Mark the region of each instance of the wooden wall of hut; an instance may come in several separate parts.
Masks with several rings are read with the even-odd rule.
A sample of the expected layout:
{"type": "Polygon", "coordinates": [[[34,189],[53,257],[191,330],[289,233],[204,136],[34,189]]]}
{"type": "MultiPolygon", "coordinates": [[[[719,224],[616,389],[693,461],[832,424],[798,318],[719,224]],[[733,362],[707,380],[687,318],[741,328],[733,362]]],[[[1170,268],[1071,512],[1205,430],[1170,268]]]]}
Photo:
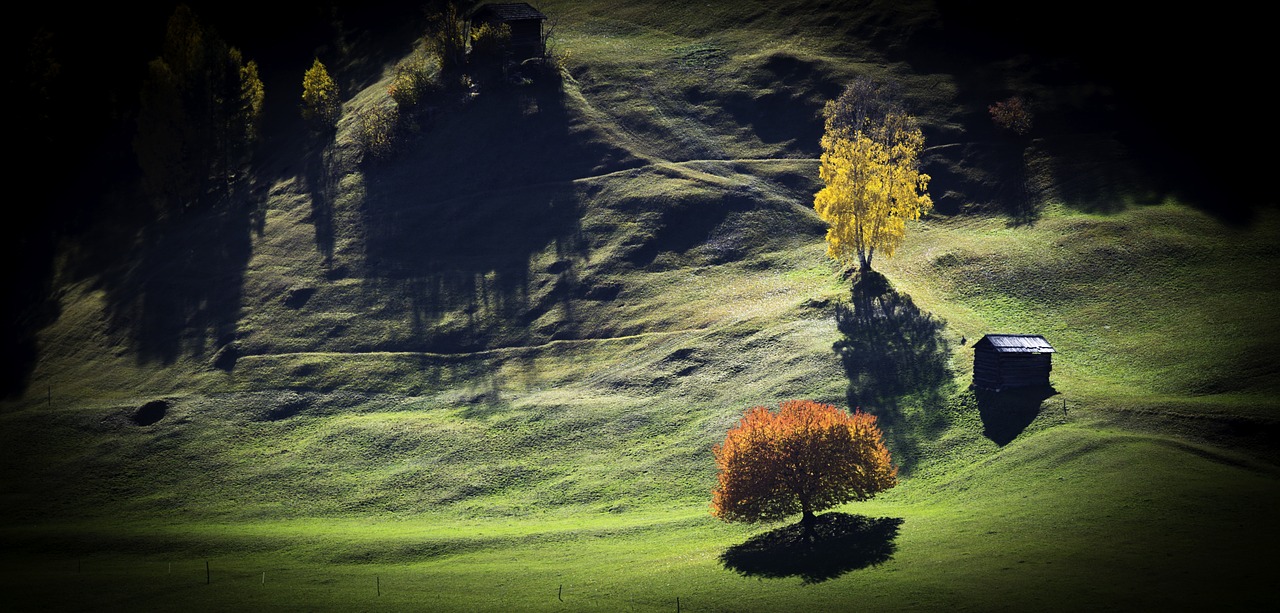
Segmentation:
{"type": "Polygon", "coordinates": [[[989,349],[976,348],[973,377],[975,386],[986,389],[997,390],[1016,387],[1050,386],[1051,353],[1003,353],[989,349]]]}

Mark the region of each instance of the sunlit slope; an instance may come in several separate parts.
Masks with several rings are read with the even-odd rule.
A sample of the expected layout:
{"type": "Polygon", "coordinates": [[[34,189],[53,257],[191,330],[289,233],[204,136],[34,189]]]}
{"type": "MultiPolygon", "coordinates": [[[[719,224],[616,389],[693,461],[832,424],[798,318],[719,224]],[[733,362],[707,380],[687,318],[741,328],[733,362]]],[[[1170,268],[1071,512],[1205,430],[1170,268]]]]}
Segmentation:
{"type": "Polygon", "coordinates": [[[1265,587],[1269,568],[1260,562],[1280,542],[1267,520],[1277,501],[1275,468],[1241,456],[1162,437],[1065,425],[1020,439],[997,453],[979,455],[966,467],[936,478],[913,479],[878,500],[846,508],[898,526],[891,541],[860,541],[857,547],[889,552],[878,563],[809,567],[829,578],[810,582],[799,576],[762,580],[761,574],[804,565],[794,559],[776,559],[743,575],[724,568],[722,555],[760,529],[725,525],[710,518],[701,504],[612,513],[527,512],[509,515],[389,514],[343,518],[218,521],[120,520],[6,529],[12,551],[25,553],[21,566],[5,566],[18,594],[47,606],[79,604],[81,594],[62,588],[68,577],[91,586],[96,606],[163,606],[185,601],[199,607],[300,606],[332,610],[381,604],[475,610],[664,609],[678,596],[691,609],[763,611],[796,608],[934,609],[941,607],[1075,609],[1082,607],[1268,607],[1275,598],[1265,587]],[[212,561],[213,585],[206,587],[204,559],[212,561]],[[82,563],[48,556],[51,546],[82,563]]]}
{"type": "MultiPolygon", "coordinates": [[[[342,347],[332,336],[318,335],[300,351],[244,353],[231,371],[201,375],[208,389],[178,395],[164,420],[142,427],[129,419],[149,394],[116,404],[88,399],[56,406],[74,411],[48,413],[37,399],[5,418],[16,431],[42,430],[43,450],[18,464],[41,477],[22,499],[32,513],[55,500],[67,510],[110,508],[148,513],[177,507],[195,516],[254,517],[441,511],[503,515],[564,508],[593,512],[701,502],[713,482],[709,450],[744,407],[802,396],[843,404],[849,381],[832,346],[841,340],[832,304],[848,295],[822,256],[822,244],[812,237],[793,246],[718,265],[639,269],[615,262],[618,295],[595,308],[630,309],[633,328],[612,329],[603,321],[596,334],[470,351],[438,352],[399,347],[342,347]],[[84,480],[59,483],[60,474],[80,474],[84,480]]],[[[1233,446],[1226,429],[1253,450],[1274,431],[1271,320],[1264,311],[1240,309],[1228,297],[1264,305],[1276,292],[1266,275],[1276,220],[1265,214],[1250,228],[1229,227],[1183,207],[1168,205],[1094,217],[1057,209],[1035,226],[1009,227],[1001,218],[933,219],[918,226],[901,253],[884,265],[897,288],[947,323],[939,333],[950,341],[955,398],[942,405],[905,403],[902,420],[888,424],[898,459],[937,479],[1000,447],[989,438],[987,418],[965,396],[973,340],[988,331],[1042,332],[1057,346],[1053,382],[1059,394],[1011,434],[1024,437],[1068,423],[1121,423],[1233,446]],[[1096,254],[1121,252],[1109,238],[1120,227],[1127,235],[1126,268],[1098,266],[1096,254]],[[1216,322],[1214,342],[1201,342],[1210,316],[1216,322]],[[1045,255],[1039,244],[1057,245],[1068,253],[1045,255]],[[1194,247],[1196,259],[1169,259],[1194,247]],[[1166,276],[1142,284],[1155,270],[1166,276]]],[[[321,290],[302,309],[270,304],[259,312],[304,318],[321,290]]],[[[698,258],[703,243],[683,254],[666,253],[663,258],[698,258]]],[[[641,169],[616,179],[634,181],[641,169]]]]}
{"type": "Polygon", "coordinates": [[[1060,207],[1034,226],[1012,226],[997,218],[951,219],[923,223],[900,257],[886,262],[887,273],[934,311],[949,319],[951,332],[976,340],[988,332],[1043,333],[1060,353],[1054,356],[1053,383],[1066,395],[1100,401],[1111,397],[1123,403],[1181,400],[1177,403],[1220,404],[1256,417],[1275,418],[1270,400],[1278,382],[1280,321],[1268,308],[1280,297],[1280,286],[1272,272],[1280,221],[1269,209],[1244,226],[1225,224],[1184,206],[1141,206],[1110,215],[1084,214],[1060,207]]]}

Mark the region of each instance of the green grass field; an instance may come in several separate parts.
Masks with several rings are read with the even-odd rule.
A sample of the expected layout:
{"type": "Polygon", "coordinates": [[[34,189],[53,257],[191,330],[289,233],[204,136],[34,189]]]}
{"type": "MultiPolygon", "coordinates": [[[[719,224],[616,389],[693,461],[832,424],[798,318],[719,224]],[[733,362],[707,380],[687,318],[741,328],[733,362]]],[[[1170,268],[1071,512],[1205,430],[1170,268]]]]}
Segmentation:
{"type": "Polygon", "coordinates": [[[1172,195],[1158,198],[1109,131],[1071,131],[1052,119],[1090,108],[1089,84],[1042,75],[1017,57],[971,66],[934,47],[932,5],[795,3],[636,4],[544,1],[538,8],[558,18],[554,43],[568,53],[564,83],[483,87],[473,101],[448,107],[394,159],[362,162],[351,117],[385,99],[385,80],[348,95],[347,118],[327,148],[278,148],[255,176],[258,209],[205,211],[142,230],[131,248],[97,262],[100,235],[65,245],[58,264],[59,317],[38,333],[40,355],[24,394],[0,405],[0,600],[19,610],[677,610],[700,611],[851,610],[1270,609],[1280,475],[1276,444],[1280,319],[1274,317],[1280,212],[1266,206],[1231,224],[1172,195]],[[877,260],[898,307],[870,329],[836,322],[852,283],[824,254],[823,228],[813,212],[821,104],[856,74],[901,79],[926,128],[940,211],[913,225],[898,255],[877,260]],[[903,479],[894,490],[826,516],[836,535],[822,552],[796,553],[784,524],[724,525],[707,513],[716,471],[710,450],[748,407],[805,397],[878,413],[903,479]],[[1054,344],[1053,395],[1001,410],[969,390],[973,342],[990,332],[1041,333],[1054,344]],[[1016,157],[1028,191],[1008,206],[1008,143],[991,133],[985,105],[1014,90],[1038,97],[1046,125],[1016,157]],[[138,408],[158,399],[166,409],[146,416],[138,408]]]}

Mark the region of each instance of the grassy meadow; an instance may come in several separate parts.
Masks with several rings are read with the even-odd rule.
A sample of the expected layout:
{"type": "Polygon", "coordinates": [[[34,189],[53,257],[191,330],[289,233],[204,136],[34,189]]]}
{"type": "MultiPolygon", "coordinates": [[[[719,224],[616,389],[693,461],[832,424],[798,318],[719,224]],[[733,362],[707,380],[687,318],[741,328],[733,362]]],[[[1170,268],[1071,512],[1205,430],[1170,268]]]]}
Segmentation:
{"type": "Polygon", "coordinates": [[[1272,609],[1271,555],[1280,545],[1280,457],[1277,453],[1280,319],[1274,317],[1280,210],[1258,205],[1242,220],[1162,189],[1116,131],[1105,90],[1069,63],[988,49],[970,59],[934,3],[646,2],[627,4],[546,0],[563,77],[525,83],[480,82],[476,96],[441,93],[437,112],[388,159],[372,160],[358,143],[360,113],[385,104],[396,51],[380,72],[356,55],[333,63],[344,90],[344,119],[327,141],[292,133],[269,144],[243,206],[195,211],[125,232],[105,225],[61,245],[54,269],[58,316],[37,332],[39,352],[24,390],[0,405],[0,603],[16,610],[303,610],[612,611],[1272,609]],[[855,281],[825,256],[824,228],[814,213],[822,106],[856,75],[900,81],[925,130],[936,212],[913,224],[899,253],[875,261],[891,286],[878,296],[886,310],[871,326],[841,319],[855,281]],[[790,524],[724,525],[707,512],[716,476],[711,450],[748,407],[803,397],[877,413],[901,475],[896,489],[824,515],[830,540],[813,551],[796,549],[790,524]],[[1043,334],[1054,346],[1053,395],[993,399],[970,389],[973,341],[994,332],[1043,334]],[[1038,128],[1022,141],[995,131],[985,106],[1014,92],[1036,100],[1038,128]]]}

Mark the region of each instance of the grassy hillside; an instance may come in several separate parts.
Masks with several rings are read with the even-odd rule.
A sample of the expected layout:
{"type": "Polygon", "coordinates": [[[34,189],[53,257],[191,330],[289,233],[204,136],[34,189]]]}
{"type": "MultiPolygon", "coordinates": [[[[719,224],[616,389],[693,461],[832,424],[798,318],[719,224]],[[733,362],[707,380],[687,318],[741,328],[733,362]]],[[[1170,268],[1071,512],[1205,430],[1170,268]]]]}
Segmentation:
{"type": "Polygon", "coordinates": [[[56,268],[57,318],[37,331],[38,354],[23,396],[0,404],[0,583],[20,608],[601,610],[696,610],[1274,607],[1265,556],[1280,544],[1270,516],[1280,500],[1277,391],[1280,331],[1267,306],[1280,297],[1274,274],[1280,213],[1267,207],[1227,223],[1209,204],[1182,202],[1118,134],[1108,91],[1068,58],[957,44],[955,24],[930,3],[641,3],[544,2],[566,70],[562,78],[507,85],[483,80],[476,95],[441,94],[436,115],[390,160],[366,159],[357,142],[359,113],[385,103],[390,70],[347,98],[343,123],[328,141],[293,133],[270,148],[241,207],[206,210],[129,230],[106,226],[62,246],[56,268]],[[715,475],[710,450],[747,407],[805,397],[877,413],[903,478],[897,489],[826,516],[830,544],[798,554],[787,525],[725,526],[706,513],[715,475]],[[845,318],[854,282],[824,257],[823,228],[813,213],[821,104],[855,75],[900,79],[926,128],[937,213],[913,225],[901,252],[878,263],[890,285],[874,290],[881,311],[869,322],[845,318]],[[1041,332],[1055,345],[1053,395],[995,398],[968,390],[974,341],[989,332],[1041,332]],[[1038,129],[1022,142],[995,132],[985,106],[1014,92],[1037,101],[1038,129]]]}

